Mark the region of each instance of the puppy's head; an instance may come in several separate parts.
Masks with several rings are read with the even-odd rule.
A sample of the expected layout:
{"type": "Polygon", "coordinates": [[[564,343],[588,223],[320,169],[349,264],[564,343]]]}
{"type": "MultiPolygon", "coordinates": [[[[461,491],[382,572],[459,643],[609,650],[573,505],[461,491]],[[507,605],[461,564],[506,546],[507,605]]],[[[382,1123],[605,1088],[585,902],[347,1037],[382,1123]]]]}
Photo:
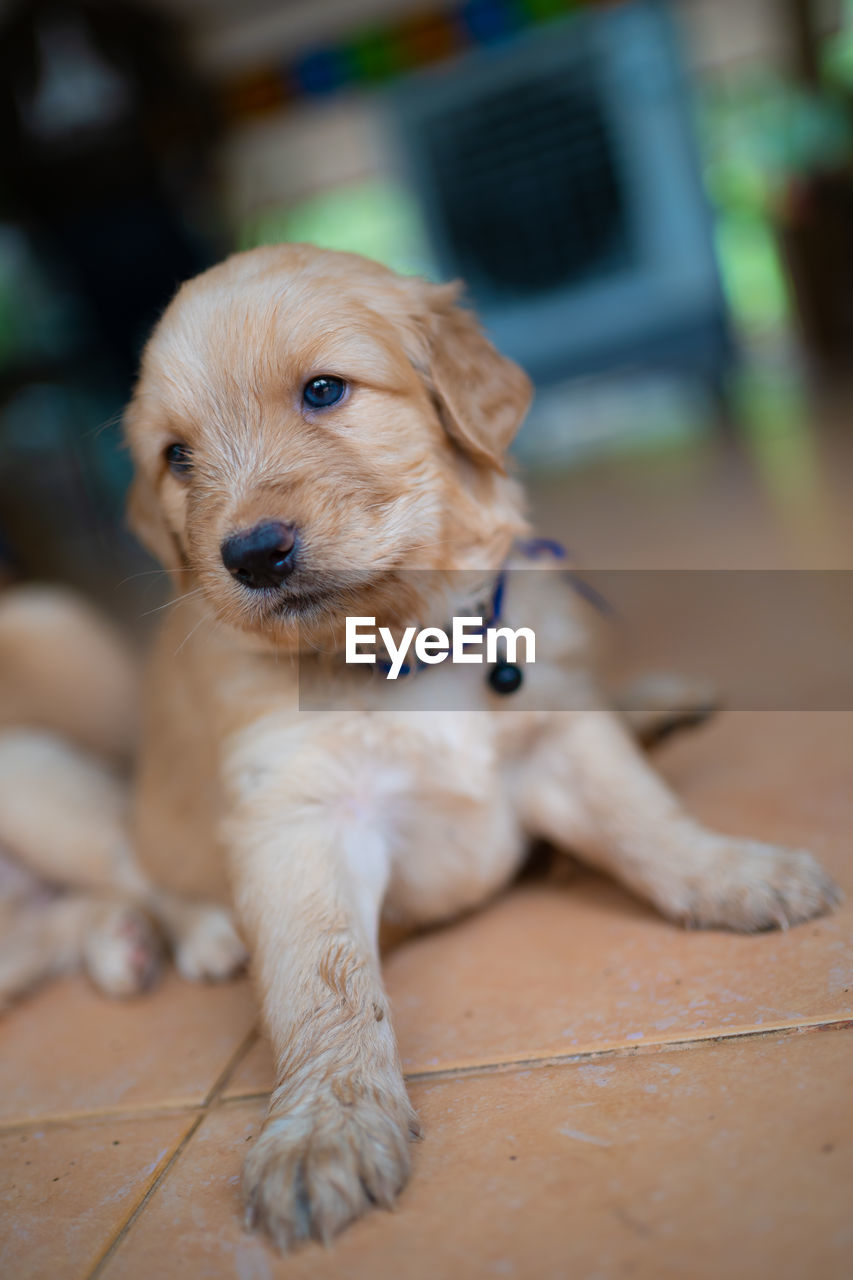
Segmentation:
{"type": "Polygon", "coordinates": [[[486,341],[472,315],[456,304],[457,289],[399,277],[378,264],[350,255],[290,244],[237,255],[180,288],[148,343],[125,425],[137,471],[130,499],[130,519],[140,539],[166,567],[182,572],[221,620],[281,642],[322,631],[352,612],[400,620],[416,605],[412,597],[441,570],[497,568],[523,525],[517,488],[505,473],[504,454],[526,411],[531,388],[525,375],[486,341]]]}

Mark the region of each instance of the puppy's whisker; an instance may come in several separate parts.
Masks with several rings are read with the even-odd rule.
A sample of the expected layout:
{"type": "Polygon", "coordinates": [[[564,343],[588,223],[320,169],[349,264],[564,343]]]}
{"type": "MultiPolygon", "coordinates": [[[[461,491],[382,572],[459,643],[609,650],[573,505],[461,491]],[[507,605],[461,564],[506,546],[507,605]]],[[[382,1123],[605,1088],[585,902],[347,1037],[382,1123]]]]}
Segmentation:
{"type": "Polygon", "coordinates": [[[116,411],[100,423],[95,426],[85,433],[85,438],[96,439],[107,430],[120,424],[124,415],[124,410],[123,408],[116,411]]]}
{"type": "Polygon", "coordinates": [[[202,616],[191,629],[177,648],[173,656],[176,657],[182,652],[185,646],[203,623],[212,621],[208,615],[204,614],[202,616]]]}
{"type": "Polygon", "coordinates": [[[115,584],[114,590],[118,590],[129,583],[138,579],[144,576],[161,575],[172,575],[181,576],[185,571],[183,568],[179,569],[155,568],[137,572],[126,577],[115,584]]]}
{"type": "Polygon", "coordinates": [[[184,601],[199,595],[203,593],[203,588],[199,587],[176,597],[156,607],[141,614],[140,617],[146,617],[150,615],[170,608],[184,601]]]}

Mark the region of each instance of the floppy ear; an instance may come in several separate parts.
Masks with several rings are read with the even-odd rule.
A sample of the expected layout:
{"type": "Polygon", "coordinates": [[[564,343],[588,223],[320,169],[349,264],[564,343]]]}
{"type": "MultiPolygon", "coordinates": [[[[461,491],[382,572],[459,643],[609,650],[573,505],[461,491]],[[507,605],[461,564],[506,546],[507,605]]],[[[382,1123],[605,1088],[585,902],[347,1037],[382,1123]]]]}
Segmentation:
{"type": "Polygon", "coordinates": [[[532,397],[532,384],[522,369],[511,360],[501,355],[483,333],[475,314],[456,303],[462,286],[456,284],[425,287],[427,337],[428,349],[425,376],[436,400],[443,424],[449,436],[474,460],[503,472],[505,452],[523,421],[532,397]]]}
{"type": "Polygon", "coordinates": [[[180,569],[182,562],[179,547],[164,518],[158,496],[150,480],[141,472],[137,471],[129,489],[127,501],[127,512],[130,528],[145,548],[167,569],[180,569]]]}

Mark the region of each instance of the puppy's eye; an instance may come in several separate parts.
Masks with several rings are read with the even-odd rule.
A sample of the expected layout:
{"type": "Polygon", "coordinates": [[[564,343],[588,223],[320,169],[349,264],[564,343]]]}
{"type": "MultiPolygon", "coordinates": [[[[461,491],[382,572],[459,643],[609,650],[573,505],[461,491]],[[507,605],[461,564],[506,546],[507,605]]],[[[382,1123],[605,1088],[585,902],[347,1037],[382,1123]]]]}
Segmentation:
{"type": "Polygon", "coordinates": [[[318,409],[330,407],[339,402],[344,396],[346,389],[345,381],[337,377],[329,375],[323,375],[311,379],[305,386],[303,390],[303,399],[305,404],[312,409],[318,409]]]}
{"type": "Polygon", "coordinates": [[[180,478],[186,477],[192,471],[192,455],[190,450],[186,445],[179,443],[173,443],[167,447],[164,454],[168,467],[173,474],[180,478]]]}

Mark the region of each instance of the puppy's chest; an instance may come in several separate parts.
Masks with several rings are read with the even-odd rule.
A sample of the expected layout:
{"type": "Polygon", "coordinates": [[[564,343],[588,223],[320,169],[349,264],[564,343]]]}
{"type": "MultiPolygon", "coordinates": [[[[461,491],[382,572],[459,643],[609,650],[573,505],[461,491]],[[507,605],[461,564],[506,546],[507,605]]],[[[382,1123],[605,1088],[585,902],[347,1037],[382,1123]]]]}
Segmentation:
{"type": "Polygon", "coordinates": [[[415,714],[372,712],[343,717],[321,748],[320,755],[329,755],[346,762],[347,778],[342,790],[351,813],[363,815],[385,808],[388,812],[419,804],[428,808],[446,796],[482,803],[498,783],[506,760],[505,744],[496,732],[493,717],[473,712],[441,712],[415,714]]]}

